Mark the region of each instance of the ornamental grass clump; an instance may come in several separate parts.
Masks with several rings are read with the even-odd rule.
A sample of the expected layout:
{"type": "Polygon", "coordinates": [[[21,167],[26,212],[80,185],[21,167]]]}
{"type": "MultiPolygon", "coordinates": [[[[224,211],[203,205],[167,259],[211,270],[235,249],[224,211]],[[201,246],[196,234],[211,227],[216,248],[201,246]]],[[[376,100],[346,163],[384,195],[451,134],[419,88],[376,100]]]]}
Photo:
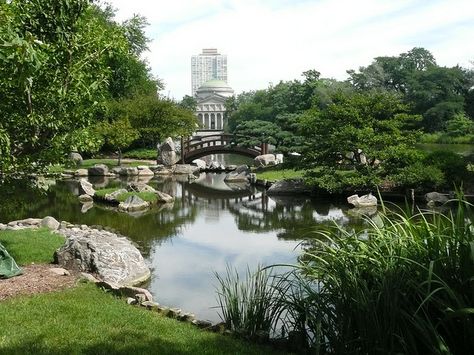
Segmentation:
{"type": "Polygon", "coordinates": [[[276,317],[276,302],[275,298],[277,291],[275,284],[276,280],[272,274],[268,271],[258,266],[257,271],[252,272],[248,268],[245,280],[241,280],[237,271],[227,267],[226,275],[222,276],[216,273],[216,277],[219,283],[219,288],[217,293],[219,306],[221,310],[220,316],[226,324],[227,328],[242,336],[255,339],[268,338],[272,329],[273,322],[276,317]]]}
{"type": "Polygon", "coordinates": [[[371,228],[362,232],[349,232],[341,228],[319,233],[322,237],[321,242],[303,256],[299,270],[305,281],[313,284],[306,296],[312,298],[310,317],[313,321],[306,323],[306,329],[297,329],[304,334],[311,334],[311,340],[307,336],[308,345],[321,352],[332,353],[360,353],[465,354],[474,348],[474,229],[471,218],[468,214],[469,203],[460,201],[456,210],[444,214],[437,212],[420,212],[414,215],[386,210],[381,215],[382,223],[369,221],[371,228]]]}
{"type": "Polygon", "coordinates": [[[474,225],[469,203],[460,200],[457,207],[446,213],[427,211],[415,213],[388,210],[385,205],[378,221],[367,219],[369,227],[362,231],[349,231],[337,226],[317,233],[319,237],[305,252],[292,270],[272,277],[259,277],[259,299],[268,299],[267,312],[244,306],[243,300],[249,293],[248,288],[253,285],[248,278],[246,288],[239,288],[238,275],[229,273],[222,284],[224,297],[220,296],[224,319],[232,326],[247,330],[248,320],[265,313],[265,326],[281,327],[280,333],[294,350],[319,354],[468,354],[474,349],[474,225]]]}

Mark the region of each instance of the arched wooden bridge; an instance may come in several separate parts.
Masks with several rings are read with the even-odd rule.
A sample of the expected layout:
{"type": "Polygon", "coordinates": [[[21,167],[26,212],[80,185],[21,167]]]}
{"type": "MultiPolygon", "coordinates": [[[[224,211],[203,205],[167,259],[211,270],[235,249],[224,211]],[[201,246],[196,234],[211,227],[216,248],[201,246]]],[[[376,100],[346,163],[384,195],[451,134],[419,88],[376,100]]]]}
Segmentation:
{"type": "Polygon", "coordinates": [[[189,163],[196,159],[212,154],[221,154],[230,153],[242,155],[254,158],[259,155],[266,154],[268,153],[268,144],[264,143],[259,146],[247,147],[242,146],[237,143],[238,138],[249,138],[244,136],[231,134],[220,133],[206,136],[194,136],[186,139],[184,138],[181,139],[181,158],[178,163],[189,163]]]}

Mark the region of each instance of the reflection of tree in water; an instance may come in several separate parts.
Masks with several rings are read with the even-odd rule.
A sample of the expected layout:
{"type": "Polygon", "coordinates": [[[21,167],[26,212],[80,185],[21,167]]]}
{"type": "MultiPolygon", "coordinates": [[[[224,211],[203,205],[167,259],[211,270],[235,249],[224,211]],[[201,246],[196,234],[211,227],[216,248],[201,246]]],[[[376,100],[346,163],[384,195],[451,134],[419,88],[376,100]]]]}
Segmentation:
{"type": "Polygon", "coordinates": [[[278,231],[278,238],[297,240],[307,238],[315,238],[315,232],[320,228],[336,224],[343,226],[363,226],[363,218],[348,214],[346,208],[335,207],[328,201],[317,201],[304,197],[288,197],[286,196],[270,197],[263,193],[240,203],[229,205],[229,211],[235,215],[236,222],[240,230],[258,232],[278,231]]]}
{"type": "MultiPolygon", "coordinates": [[[[82,204],[77,199],[77,181],[59,181],[46,192],[24,181],[20,181],[0,187],[0,193],[3,199],[0,205],[0,221],[5,222],[31,217],[40,218],[49,215],[54,217],[60,221],[64,220],[76,224],[98,225],[110,227],[120,233],[129,237],[139,244],[145,256],[149,253],[151,245],[156,241],[161,241],[179,234],[183,225],[190,224],[195,220],[197,213],[197,208],[178,196],[173,204],[164,208],[156,207],[139,215],[131,215],[119,212],[115,209],[105,205],[97,204],[85,213],[81,213],[82,204]]],[[[122,186],[122,181],[112,181],[116,188],[122,186]]],[[[176,191],[176,187],[172,188],[172,182],[167,181],[168,188],[176,191]]],[[[174,185],[179,184],[175,180],[174,185]]]]}

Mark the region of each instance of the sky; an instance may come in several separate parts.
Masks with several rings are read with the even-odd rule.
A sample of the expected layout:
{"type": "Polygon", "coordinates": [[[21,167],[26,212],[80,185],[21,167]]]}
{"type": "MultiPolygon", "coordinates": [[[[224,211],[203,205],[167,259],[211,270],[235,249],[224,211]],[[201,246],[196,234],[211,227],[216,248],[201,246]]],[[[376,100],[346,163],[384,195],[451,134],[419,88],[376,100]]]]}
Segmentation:
{"type": "Polygon", "coordinates": [[[474,60],[474,0],[173,0],[108,0],[117,10],[116,20],[122,21],[136,14],[144,15],[150,24],[146,30],[147,36],[152,39],[145,57],[151,66],[153,74],[164,81],[165,89],[162,94],[178,100],[191,93],[191,55],[202,53],[202,48],[217,48],[219,52],[228,56],[228,83],[237,93],[265,88],[282,80],[301,79],[301,72],[315,68],[324,77],[342,80],[347,78],[346,70],[367,66],[376,56],[395,56],[416,47],[424,47],[434,55],[439,65],[471,67],[474,60]]]}

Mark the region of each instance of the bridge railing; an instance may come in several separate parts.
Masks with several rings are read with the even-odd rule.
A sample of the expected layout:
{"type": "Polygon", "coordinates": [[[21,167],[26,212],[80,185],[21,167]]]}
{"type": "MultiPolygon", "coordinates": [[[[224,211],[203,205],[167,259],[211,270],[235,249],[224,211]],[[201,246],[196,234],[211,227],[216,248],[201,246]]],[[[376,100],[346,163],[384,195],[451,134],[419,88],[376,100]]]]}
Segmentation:
{"type": "Polygon", "coordinates": [[[266,154],[268,150],[266,143],[259,146],[247,147],[243,147],[238,144],[238,138],[249,138],[249,137],[242,135],[220,133],[218,134],[214,134],[203,136],[194,136],[186,139],[182,138],[181,143],[181,149],[182,161],[184,161],[188,155],[195,155],[198,151],[203,152],[207,151],[211,152],[220,147],[230,151],[235,148],[236,152],[240,151],[241,153],[244,148],[249,153],[254,156],[266,154]]]}

